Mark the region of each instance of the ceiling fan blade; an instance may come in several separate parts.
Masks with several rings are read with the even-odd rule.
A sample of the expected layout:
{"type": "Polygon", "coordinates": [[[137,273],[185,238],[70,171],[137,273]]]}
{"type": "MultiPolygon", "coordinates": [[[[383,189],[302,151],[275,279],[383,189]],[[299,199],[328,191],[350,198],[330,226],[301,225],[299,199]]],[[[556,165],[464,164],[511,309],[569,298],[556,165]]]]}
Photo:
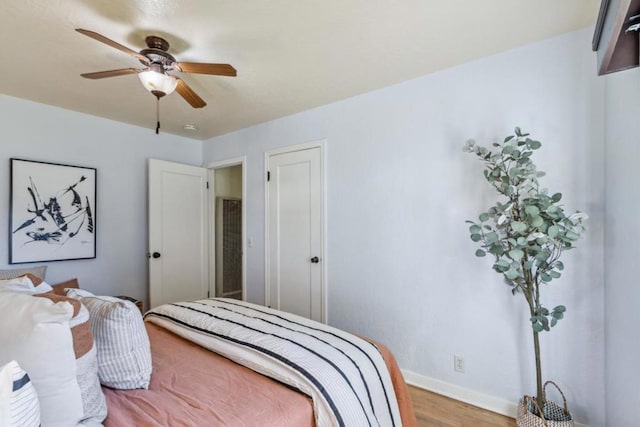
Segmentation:
{"type": "Polygon", "coordinates": [[[90,79],[99,79],[131,74],[136,74],[146,69],[124,68],[126,69],[119,69],[106,71],[87,73],[81,74],[82,77],[90,79]]]}
{"type": "Polygon", "coordinates": [[[236,76],[237,72],[235,68],[229,64],[198,63],[188,62],[177,62],[173,64],[177,70],[186,73],[206,74],[228,76],[236,76]]]}
{"type": "Polygon", "coordinates": [[[81,29],[76,29],[77,32],[101,42],[117,49],[140,60],[141,61],[146,64],[149,64],[149,59],[143,55],[114,41],[105,37],[98,33],[92,31],[81,29]]]}
{"type": "Polygon", "coordinates": [[[205,101],[201,98],[182,80],[176,77],[177,81],[176,91],[194,108],[201,108],[207,105],[206,104],[205,101]]]}

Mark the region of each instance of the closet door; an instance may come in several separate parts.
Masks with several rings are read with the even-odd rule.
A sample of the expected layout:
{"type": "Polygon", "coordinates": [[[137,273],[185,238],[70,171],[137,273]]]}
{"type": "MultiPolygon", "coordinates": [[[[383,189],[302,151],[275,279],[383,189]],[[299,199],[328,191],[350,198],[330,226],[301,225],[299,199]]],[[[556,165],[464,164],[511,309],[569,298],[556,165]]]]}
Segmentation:
{"type": "Polygon", "coordinates": [[[324,289],[323,194],[322,146],[315,146],[303,149],[294,147],[289,151],[267,152],[268,181],[267,186],[267,264],[267,303],[272,307],[318,321],[324,321],[325,305],[324,289]]]}

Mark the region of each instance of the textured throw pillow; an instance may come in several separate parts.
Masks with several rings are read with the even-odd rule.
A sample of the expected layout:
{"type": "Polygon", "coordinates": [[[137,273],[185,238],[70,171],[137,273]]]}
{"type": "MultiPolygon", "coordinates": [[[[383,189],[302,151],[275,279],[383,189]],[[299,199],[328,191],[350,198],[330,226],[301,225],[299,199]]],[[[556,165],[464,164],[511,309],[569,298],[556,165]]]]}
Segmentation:
{"type": "Polygon", "coordinates": [[[80,389],[84,413],[83,423],[88,425],[99,424],[106,419],[107,411],[106,401],[99,382],[98,373],[97,351],[92,334],[90,323],[90,315],[88,309],[78,300],[52,293],[36,295],[36,297],[46,298],[54,302],[69,302],[74,308],[73,316],[68,323],[72,334],[74,355],[76,359],[76,377],[80,389]]]}
{"type": "Polygon", "coordinates": [[[89,309],[91,326],[98,354],[98,373],[100,381],[103,385],[116,389],[135,389],[140,388],[147,389],[150,381],[152,365],[149,340],[140,311],[133,303],[113,297],[103,296],[96,296],[86,291],[78,289],[68,289],[67,296],[78,299],[89,309]]]}
{"type": "Polygon", "coordinates": [[[42,426],[51,427],[61,427],[76,426],[83,418],[83,410],[81,394],[76,375],[76,365],[71,331],[68,323],[73,315],[73,306],[66,302],[55,303],[47,298],[37,298],[30,295],[9,292],[0,296],[0,312],[2,316],[0,331],[0,365],[15,360],[28,372],[39,399],[42,426]]]}
{"type": "Polygon", "coordinates": [[[0,426],[15,427],[36,427],[40,426],[40,411],[37,394],[28,375],[19,365],[16,361],[11,361],[0,368],[0,426]]]}
{"type": "Polygon", "coordinates": [[[0,279],[10,279],[14,278],[30,273],[44,280],[46,272],[47,266],[38,266],[20,269],[16,269],[0,270],[0,279]]]}

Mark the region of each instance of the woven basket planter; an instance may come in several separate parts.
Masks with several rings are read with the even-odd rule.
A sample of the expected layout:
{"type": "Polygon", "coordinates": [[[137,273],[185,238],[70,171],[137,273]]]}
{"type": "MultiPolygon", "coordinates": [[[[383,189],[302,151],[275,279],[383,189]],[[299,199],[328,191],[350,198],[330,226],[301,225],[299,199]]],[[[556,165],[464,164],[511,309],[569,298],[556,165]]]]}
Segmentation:
{"type": "Polygon", "coordinates": [[[547,381],[544,385],[543,390],[546,402],[542,412],[540,409],[535,398],[531,396],[525,396],[520,401],[518,407],[517,420],[517,427],[574,427],[574,423],[573,418],[568,409],[566,398],[558,386],[553,381],[547,381]],[[554,402],[546,400],[546,386],[553,385],[561,394],[563,401],[563,406],[560,406],[554,402]]]}

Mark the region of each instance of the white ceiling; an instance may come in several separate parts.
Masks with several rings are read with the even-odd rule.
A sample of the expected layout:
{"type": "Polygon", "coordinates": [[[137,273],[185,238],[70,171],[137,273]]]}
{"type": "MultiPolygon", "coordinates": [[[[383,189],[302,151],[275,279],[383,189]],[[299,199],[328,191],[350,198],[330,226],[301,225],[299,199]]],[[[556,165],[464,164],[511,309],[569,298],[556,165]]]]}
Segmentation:
{"type": "Polygon", "coordinates": [[[208,104],[204,109],[192,109],[176,92],[160,101],[162,131],[198,139],[204,139],[332,102],[593,24],[598,10],[599,0],[204,0],[0,0],[0,58],[3,64],[0,81],[0,93],[149,128],[151,133],[155,127],[155,98],[144,89],[135,75],[96,80],[81,79],[80,73],[141,66],[137,59],[73,31],[77,27],[95,31],[136,51],[145,47],[144,37],[151,34],[163,36],[171,45],[170,51],[178,61],[230,63],[238,70],[237,78],[178,73],[208,104]],[[184,124],[195,124],[197,132],[184,130],[184,124]]]}

